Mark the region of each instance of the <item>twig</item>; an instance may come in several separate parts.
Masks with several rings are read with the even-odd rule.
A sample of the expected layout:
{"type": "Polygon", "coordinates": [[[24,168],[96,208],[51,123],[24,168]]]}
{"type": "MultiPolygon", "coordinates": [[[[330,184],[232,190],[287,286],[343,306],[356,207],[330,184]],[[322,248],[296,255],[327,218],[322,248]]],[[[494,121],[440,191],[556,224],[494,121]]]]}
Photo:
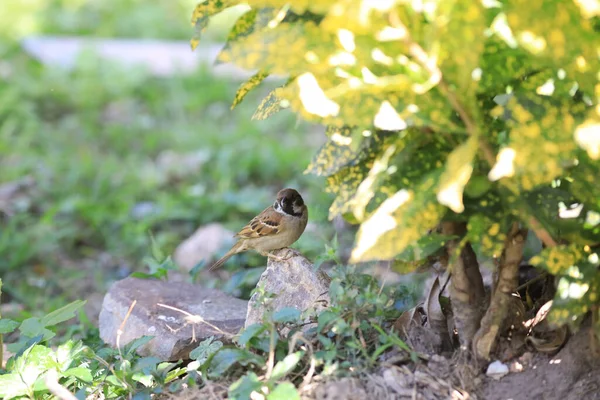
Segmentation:
{"type": "Polygon", "coordinates": [[[267,364],[266,379],[270,379],[274,367],[275,359],[275,329],[273,326],[270,333],[269,352],[268,360],[267,364]]]}
{"type": "Polygon", "coordinates": [[[305,338],[301,331],[297,331],[292,337],[289,344],[288,353],[289,355],[293,352],[295,345],[297,341],[301,341],[307,346],[309,353],[310,363],[308,371],[304,377],[302,382],[299,386],[299,391],[302,392],[310,383],[315,372],[316,368],[316,363],[314,355],[314,350],[313,346],[311,342],[305,338]]]}
{"type": "Polygon", "coordinates": [[[537,277],[533,278],[530,280],[519,286],[515,289],[515,292],[517,292],[525,288],[534,283],[547,277],[548,273],[546,271],[542,271],[537,277]]]}
{"type": "Polygon", "coordinates": [[[56,370],[51,369],[47,371],[45,379],[45,383],[49,391],[55,396],[61,400],[77,400],[77,397],[73,395],[70,391],[58,382],[58,375],[56,370]]]}
{"type": "Polygon", "coordinates": [[[357,330],[358,332],[359,338],[361,345],[364,351],[365,349],[366,351],[367,345],[363,335],[362,331],[360,327],[359,326],[357,330]]]}
{"type": "MultiPolygon", "coordinates": [[[[407,46],[409,50],[409,54],[430,74],[430,81],[437,82],[439,89],[447,98],[453,108],[459,115],[464,124],[469,135],[474,136],[478,138],[479,147],[483,154],[486,161],[492,168],[496,162],[496,158],[493,151],[487,142],[480,136],[476,125],[464,106],[451,89],[444,79],[441,71],[437,65],[435,60],[429,57],[422,47],[411,38],[410,33],[397,14],[392,13],[390,17],[391,23],[397,27],[403,29],[405,33],[403,41],[407,46]]],[[[558,245],[552,237],[546,229],[542,227],[538,220],[534,216],[527,215],[526,219],[530,228],[547,247],[552,247],[558,245]]],[[[503,180],[503,185],[516,195],[517,191],[513,185],[503,180]]]]}
{"type": "Polygon", "coordinates": [[[122,322],[117,331],[116,342],[116,346],[118,350],[121,360],[123,360],[123,356],[121,352],[120,344],[120,340],[121,336],[124,332],[123,330],[124,326],[137,302],[137,300],[134,300],[130,306],[122,322]]]}
{"type": "MultiPolygon", "coordinates": [[[[112,374],[120,383],[131,391],[133,389],[129,383],[125,380],[120,378],[119,376],[114,369],[107,361],[96,355],[94,355],[94,359],[107,368],[112,374]]],[[[95,389],[92,393],[100,389],[100,385],[99,387],[95,389]]],[[[104,377],[103,382],[107,380],[105,379],[109,376],[108,375],[104,377]]]]}
{"type": "Polygon", "coordinates": [[[387,272],[388,272],[383,278],[379,289],[378,292],[377,298],[379,299],[384,289],[389,273],[391,269],[391,262],[390,260],[387,264],[387,272]]]}
{"type": "Polygon", "coordinates": [[[217,326],[207,321],[201,316],[192,314],[184,310],[171,306],[159,303],[157,303],[157,306],[165,308],[182,313],[182,314],[186,315],[185,321],[192,324],[192,342],[196,342],[194,325],[199,323],[203,323],[207,325],[223,335],[227,337],[233,337],[233,335],[229,333],[224,331],[217,326]]]}

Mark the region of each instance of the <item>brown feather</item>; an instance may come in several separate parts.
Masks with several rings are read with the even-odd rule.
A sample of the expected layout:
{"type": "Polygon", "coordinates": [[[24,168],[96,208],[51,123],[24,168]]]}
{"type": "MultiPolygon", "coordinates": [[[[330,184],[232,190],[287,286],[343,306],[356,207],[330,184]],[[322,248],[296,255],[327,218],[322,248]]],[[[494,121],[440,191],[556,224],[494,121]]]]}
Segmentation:
{"type": "Polygon", "coordinates": [[[269,236],[279,233],[279,221],[277,221],[281,214],[275,213],[273,212],[272,207],[269,207],[255,217],[234,236],[237,237],[247,239],[269,236]]]}
{"type": "Polygon", "coordinates": [[[209,271],[213,271],[221,266],[232,256],[245,250],[242,245],[243,243],[239,240],[223,257],[214,263],[212,265],[209,269],[209,271]]]}

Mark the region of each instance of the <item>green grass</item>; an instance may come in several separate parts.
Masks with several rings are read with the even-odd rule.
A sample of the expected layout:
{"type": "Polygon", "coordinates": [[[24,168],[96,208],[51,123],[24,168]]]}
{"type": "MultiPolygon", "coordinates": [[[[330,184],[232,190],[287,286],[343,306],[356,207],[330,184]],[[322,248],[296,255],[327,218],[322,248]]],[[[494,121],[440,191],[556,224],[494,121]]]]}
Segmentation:
{"type": "MultiPolygon", "coordinates": [[[[88,279],[91,272],[101,291],[105,281],[118,278],[144,266],[138,261],[149,252],[149,232],[153,232],[160,246],[168,253],[199,225],[219,221],[236,230],[272,201],[272,197],[279,188],[290,185],[303,190],[311,207],[311,221],[325,220],[326,206],[317,179],[302,174],[316,146],[314,128],[297,122],[286,112],[266,121],[251,121],[251,116],[260,99],[260,94],[253,94],[232,112],[230,105],[239,82],[214,77],[204,68],[189,76],[155,78],[136,70],[125,70],[90,56],[81,59],[74,71],[68,72],[42,67],[13,47],[1,57],[8,60],[9,76],[0,83],[0,103],[0,183],[32,176],[36,184],[25,202],[7,221],[0,234],[0,272],[5,278],[7,292],[32,308],[44,307],[46,300],[28,296],[29,289],[34,287],[47,295],[64,292],[60,286],[73,287],[62,275],[77,279],[88,279]],[[182,156],[196,154],[197,168],[181,165],[182,156]],[[173,156],[169,166],[160,162],[170,152],[173,156]],[[65,264],[81,263],[82,268],[65,268],[65,264]],[[96,260],[103,257],[107,266],[96,260]],[[146,207],[147,213],[135,212],[146,207]]],[[[315,238],[307,238],[306,245],[314,249],[315,238]]]]}
{"type": "MultiPolygon", "coordinates": [[[[214,76],[204,67],[190,75],[155,78],[139,70],[128,70],[85,54],[72,72],[45,67],[28,57],[13,41],[27,34],[67,35],[188,40],[192,33],[188,22],[194,1],[143,1],[32,0],[27,2],[10,0],[0,19],[0,185],[29,178],[34,184],[7,207],[0,202],[0,272],[3,304],[11,301],[19,312],[3,309],[0,330],[5,336],[9,351],[23,353],[10,359],[0,374],[1,395],[24,395],[34,398],[51,398],[41,383],[46,371],[54,370],[63,385],[80,396],[101,395],[107,398],[150,398],[151,393],[176,392],[185,384],[202,388],[207,376],[233,383],[228,392],[237,399],[258,386],[272,389],[270,399],[293,399],[297,389],[287,380],[296,368],[294,384],[313,363],[319,374],[347,373],[351,365],[369,368],[383,350],[404,345],[396,336],[375,332],[369,324],[383,324],[414,302],[415,288],[385,288],[355,267],[341,266],[331,224],[326,220],[331,197],[323,192],[324,181],[302,173],[324,138],[317,127],[298,122],[291,113],[282,112],[265,121],[250,121],[259,101],[277,83],[265,83],[263,89],[253,92],[232,112],[230,106],[240,82],[214,76]],[[290,342],[275,335],[276,330],[295,321],[279,319],[248,330],[220,354],[211,339],[200,344],[190,364],[164,363],[151,357],[139,358],[134,350],[149,338],[141,338],[118,350],[105,347],[90,320],[97,316],[84,311],[82,299],[101,298],[110,283],[136,272],[150,272],[144,261],[155,254],[150,235],[165,256],[199,226],[216,221],[235,231],[273,201],[274,194],[284,186],[298,187],[309,207],[311,227],[295,245],[313,260],[334,262],[331,310],[318,317],[318,338],[308,354],[303,350],[286,357],[290,342]],[[265,382],[259,382],[256,374],[265,369],[267,357],[275,362],[274,374],[265,382]],[[30,381],[25,385],[22,378],[27,369],[30,381]]],[[[266,260],[252,253],[234,258],[223,275],[203,274],[202,283],[247,299],[266,260]]],[[[238,10],[211,23],[208,40],[223,40],[238,10]]],[[[167,271],[150,268],[157,276],[167,271]]]]}

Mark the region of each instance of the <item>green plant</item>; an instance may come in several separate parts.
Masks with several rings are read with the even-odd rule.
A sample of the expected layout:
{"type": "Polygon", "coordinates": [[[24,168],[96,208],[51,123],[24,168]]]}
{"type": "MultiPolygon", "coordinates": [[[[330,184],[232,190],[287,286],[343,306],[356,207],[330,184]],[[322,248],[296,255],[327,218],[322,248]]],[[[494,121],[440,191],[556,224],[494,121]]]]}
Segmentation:
{"type": "MultiPolygon", "coordinates": [[[[350,267],[338,265],[332,272],[333,277],[330,291],[331,303],[327,309],[317,312],[312,309],[301,311],[292,307],[265,313],[262,322],[248,326],[234,337],[235,345],[227,345],[209,338],[189,355],[195,360],[193,366],[210,379],[221,380],[227,376],[236,379],[229,387],[229,398],[241,400],[251,398],[253,392],[268,399],[298,399],[303,387],[310,383],[316,374],[323,376],[336,376],[351,375],[374,367],[383,353],[392,349],[405,354],[407,359],[417,356],[394,332],[390,332],[389,325],[402,311],[414,304],[416,292],[406,287],[384,287],[369,275],[362,274],[350,267]]],[[[257,301],[266,305],[274,294],[265,292],[261,287],[256,287],[257,301]]]]}
{"type": "MultiPolygon", "coordinates": [[[[595,180],[599,174],[600,140],[598,31],[600,27],[597,11],[578,1],[468,1],[426,2],[306,1],[254,0],[244,2],[252,8],[237,20],[217,60],[259,72],[239,89],[233,104],[237,105],[271,73],[290,77],[286,83],[267,94],[253,117],[260,120],[286,108],[305,120],[327,125],[327,140],[306,171],[326,177],[326,189],[336,196],[330,208],[330,218],[340,214],[360,225],[351,262],[400,258],[403,272],[441,256],[453,276],[450,285],[452,307],[462,346],[471,347],[479,358],[490,358],[507,314],[512,292],[518,287],[518,269],[527,237],[541,241],[545,249],[532,261],[568,283],[560,284],[551,316],[556,322],[577,324],[590,309],[594,320],[599,322],[598,246],[600,242],[600,193],[595,180]],[[480,307],[485,295],[478,263],[492,259],[499,267],[499,278],[488,311],[480,307]],[[572,293],[565,288],[579,287],[572,293]]],[[[207,0],[197,5],[192,17],[198,31],[191,44],[195,47],[210,18],[241,1],[231,0],[207,0]]]]}
{"type": "MultiPolygon", "coordinates": [[[[225,77],[215,77],[203,66],[195,74],[155,77],[138,70],[131,71],[88,54],[82,55],[71,72],[47,67],[26,56],[18,47],[0,46],[3,74],[0,81],[0,187],[24,180],[32,183],[16,198],[0,202],[0,275],[4,278],[6,296],[26,309],[44,312],[90,294],[90,288],[99,293],[104,291],[108,282],[142,270],[150,241],[147,232],[152,230],[157,244],[168,254],[200,225],[219,221],[234,230],[262,210],[281,185],[295,185],[316,198],[311,208],[311,221],[325,220],[326,210],[318,208],[322,195],[311,177],[303,177],[296,160],[307,162],[315,146],[298,135],[285,141],[276,140],[279,131],[293,130],[294,120],[283,115],[260,126],[249,121],[253,108],[242,105],[233,119],[228,112],[228,99],[234,95],[239,82],[225,77]],[[261,147],[261,153],[246,150],[261,147]]],[[[316,254],[319,248],[309,241],[312,237],[303,239],[298,245],[316,254]]],[[[264,259],[252,256],[240,260],[251,266],[260,266],[264,259]]],[[[223,283],[213,278],[207,285],[218,286],[223,283]]]]}
{"type": "Polygon", "coordinates": [[[149,273],[141,272],[134,272],[129,276],[140,278],[150,278],[163,279],[166,281],[168,277],[168,272],[172,270],[177,270],[177,268],[174,264],[170,256],[165,256],[163,252],[155,240],[153,235],[150,235],[151,243],[152,257],[146,257],[144,260],[149,269],[149,273]]]}
{"type": "Polygon", "coordinates": [[[0,376],[0,396],[5,399],[26,397],[40,399],[52,398],[59,390],[75,392],[79,396],[86,396],[100,393],[107,398],[118,398],[134,395],[150,398],[150,394],[166,391],[178,391],[187,378],[190,384],[194,384],[196,375],[193,369],[181,367],[179,363],[163,362],[155,357],[139,357],[135,351],[154,337],[141,337],[121,348],[114,349],[93,343],[100,341],[93,337],[84,337],[80,339],[62,340],[58,346],[53,346],[51,340],[55,335],[56,326],[74,317],[74,312],[83,306],[84,302],[76,301],[39,318],[29,318],[20,323],[7,319],[0,319],[0,334],[10,334],[18,328],[19,340],[8,345],[8,349],[15,353],[7,362],[5,371],[0,376]]]}

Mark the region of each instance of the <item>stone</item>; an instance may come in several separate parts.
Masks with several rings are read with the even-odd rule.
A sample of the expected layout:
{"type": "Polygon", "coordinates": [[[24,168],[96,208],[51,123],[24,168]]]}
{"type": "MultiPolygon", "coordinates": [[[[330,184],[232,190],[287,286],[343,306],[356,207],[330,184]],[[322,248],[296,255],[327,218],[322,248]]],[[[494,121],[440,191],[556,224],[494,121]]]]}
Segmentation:
{"type": "Polygon", "coordinates": [[[0,184],[0,212],[9,215],[11,215],[17,211],[27,210],[31,203],[31,193],[37,184],[32,176],[26,176],[17,180],[0,184]]]}
{"type": "Polygon", "coordinates": [[[99,318],[100,338],[108,344],[116,348],[119,329],[123,331],[119,339],[119,346],[123,346],[135,339],[146,335],[155,337],[151,341],[138,349],[138,353],[143,356],[154,356],[166,361],[173,361],[187,358],[190,351],[197,347],[202,340],[212,336],[227,341],[243,327],[248,301],[234,298],[219,291],[183,282],[167,282],[150,279],[143,279],[128,277],[113,284],[109,291],[105,296],[99,318]],[[130,315],[126,318],[129,308],[136,301],[130,315]],[[173,307],[182,311],[177,311],[166,307],[173,307]]]}
{"type": "Polygon", "coordinates": [[[497,360],[489,364],[488,369],[487,367],[486,375],[494,379],[498,380],[500,379],[509,373],[509,367],[501,362],[497,360]]]}
{"type": "Polygon", "coordinates": [[[269,257],[266,270],[262,274],[257,285],[263,288],[265,292],[276,295],[265,304],[261,303],[258,291],[254,293],[249,301],[245,325],[246,327],[262,321],[264,315],[269,311],[275,312],[284,308],[293,307],[301,311],[314,307],[317,312],[327,307],[330,303],[329,292],[330,279],[325,273],[319,270],[315,271],[311,262],[299,252],[288,248],[272,251],[275,256],[282,257],[291,257],[285,261],[279,261],[269,257]]]}
{"type": "Polygon", "coordinates": [[[359,379],[350,377],[344,377],[339,380],[327,382],[317,387],[314,394],[314,398],[317,400],[361,400],[369,397],[365,389],[359,379]]]}
{"type": "Polygon", "coordinates": [[[189,271],[203,259],[207,264],[216,258],[215,256],[219,251],[227,246],[233,245],[234,241],[234,232],[228,230],[221,225],[216,223],[212,223],[199,228],[187,239],[180,244],[174,252],[173,257],[175,263],[179,266],[189,271]]]}

